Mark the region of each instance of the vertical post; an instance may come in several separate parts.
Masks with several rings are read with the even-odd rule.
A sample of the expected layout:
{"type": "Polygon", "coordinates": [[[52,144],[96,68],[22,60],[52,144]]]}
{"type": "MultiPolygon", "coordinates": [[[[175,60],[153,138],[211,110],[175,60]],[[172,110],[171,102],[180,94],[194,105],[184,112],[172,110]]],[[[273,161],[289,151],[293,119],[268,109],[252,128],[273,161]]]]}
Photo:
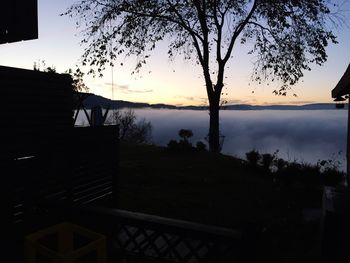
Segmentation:
{"type": "Polygon", "coordinates": [[[350,98],[348,98],[348,117],[347,134],[347,167],[347,187],[350,187],[350,98]]]}
{"type": "Polygon", "coordinates": [[[115,125],[113,131],[114,137],[113,135],[114,141],[112,151],[112,156],[113,156],[112,160],[113,166],[113,176],[112,180],[113,194],[113,208],[119,208],[119,196],[120,192],[119,191],[120,187],[119,182],[119,160],[120,156],[119,151],[119,126],[115,125]]]}
{"type": "Polygon", "coordinates": [[[90,125],[93,126],[101,126],[103,125],[103,121],[102,110],[101,106],[96,106],[91,109],[91,121],[90,125]]]}

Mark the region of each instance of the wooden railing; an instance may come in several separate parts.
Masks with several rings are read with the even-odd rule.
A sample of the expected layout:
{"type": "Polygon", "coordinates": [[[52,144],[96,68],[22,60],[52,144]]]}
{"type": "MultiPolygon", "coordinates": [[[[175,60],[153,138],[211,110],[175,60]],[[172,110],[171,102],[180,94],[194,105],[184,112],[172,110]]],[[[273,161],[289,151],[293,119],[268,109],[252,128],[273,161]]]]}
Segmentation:
{"type": "MultiPolygon", "coordinates": [[[[80,206],[99,203],[108,198],[110,204],[116,205],[118,162],[118,135],[116,126],[97,127],[73,128],[65,141],[37,151],[35,155],[6,160],[2,160],[0,167],[3,173],[2,207],[5,211],[3,217],[5,222],[1,231],[13,241],[7,250],[22,251],[21,245],[24,236],[37,230],[66,220],[66,212],[56,213],[50,206],[57,204],[67,207],[80,206]]],[[[10,255],[21,255],[17,252],[9,252],[10,255]]],[[[13,261],[20,262],[20,258],[13,261]]]]}
{"type": "Polygon", "coordinates": [[[98,207],[91,207],[82,209],[74,208],[72,214],[71,221],[94,230],[107,236],[108,244],[108,254],[109,262],[172,262],[176,263],[205,262],[247,262],[255,247],[250,246],[251,237],[246,236],[244,231],[237,231],[229,229],[193,223],[185,221],[166,218],[120,210],[98,207]]]}
{"type": "Polygon", "coordinates": [[[12,176],[7,179],[9,187],[13,210],[13,217],[12,222],[26,224],[29,231],[37,225],[40,226],[37,222],[44,213],[40,210],[41,204],[54,203],[63,203],[67,205],[86,205],[106,198],[115,199],[117,186],[118,161],[117,150],[118,135],[116,126],[106,126],[102,127],[94,127],[76,128],[72,129],[71,135],[66,137],[70,139],[60,145],[53,146],[49,151],[42,152],[35,156],[11,160],[8,165],[11,169],[12,176]],[[34,225],[30,228],[28,225],[34,225]]]}

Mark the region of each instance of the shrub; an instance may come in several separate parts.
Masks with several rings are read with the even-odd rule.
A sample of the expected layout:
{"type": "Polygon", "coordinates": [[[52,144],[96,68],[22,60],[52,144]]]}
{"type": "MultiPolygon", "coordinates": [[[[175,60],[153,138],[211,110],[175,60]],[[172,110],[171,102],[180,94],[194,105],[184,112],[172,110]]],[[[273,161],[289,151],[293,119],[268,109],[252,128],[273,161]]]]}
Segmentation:
{"type": "Polygon", "coordinates": [[[193,134],[192,130],[186,129],[182,129],[180,130],[179,130],[178,134],[183,140],[184,141],[188,142],[188,139],[193,136],[193,134]]]}
{"type": "Polygon", "coordinates": [[[264,170],[268,172],[269,170],[270,172],[270,168],[275,158],[275,156],[268,153],[264,154],[262,154],[261,157],[262,165],[264,170]]]}
{"type": "Polygon", "coordinates": [[[178,142],[175,140],[170,140],[168,144],[167,145],[167,149],[170,151],[179,151],[184,152],[193,151],[194,149],[194,148],[191,143],[190,143],[187,141],[181,140],[178,142]]]}
{"type": "Polygon", "coordinates": [[[183,151],[190,151],[194,149],[191,143],[186,140],[180,140],[178,144],[179,144],[179,149],[183,151]]]}
{"type": "Polygon", "coordinates": [[[336,169],[332,168],[330,169],[326,169],[328,170],[324,171],[322,175],[323,175],[324,183],[325,185],[334,186],[338,185],[343,182],[345,178],[345,174],[336,169]]]}
{"type": "Polygon", "coordinates": [[[206,144],[200,141],[199,140],[196,144],[196,148],[198,152],[199,151],[202,152],[207,151],[206,146],[206,144]]]}
{"type": "Polygon", "coordinates": [[[167,145],[168,150],[175,151],[179,149],[179,145],[177,141],[175,140],[170,140],[168,144],[167,145]]]}
{"type": "Polygon", "coordinates": [[[343,172],[339,171],[340,163],[341,165],[340,161],[336,161],[329,159],[331,160],[326,160],[318,161],[317,165],[321,174],[322,174],[323,181],[325,185],[335,186],[339,184],[345,179],[345,175],[343,172]]]}
{"type": "Polygon", "coordinates": [[[254,150],[251,151],[246,153],[246,158],[249,164],[253,166],[257,166],[259,161],[261,158],[261,156],[259,152],[254,150]]]}
{"type": "Polygon", "coordinates": [[[275,164],[277,168],[277,172],[278,170],[279,172],[283,170],[286,166],[288,163],[288,162],[281,158],[277,158],[279,159],[275,160],[275,164]]]}
{"type": "MultiPolygon", "coordinates": [[[[195,149],[189,141],[188,139],[193,136],[193,132],[190,130],[186,129],[182,129],[180,130],[179,130],[178,134],[182,139],[178,142],[175,140],[173,140],[169,141],[168,146],[168,150],[173,151],[180,151],[185,152],[192,151],[195,149]]],[[[205,149],[205,144],[204,147],[205,149]]],[[[202,147],[204,146],[199,146],[202,147]]]]}

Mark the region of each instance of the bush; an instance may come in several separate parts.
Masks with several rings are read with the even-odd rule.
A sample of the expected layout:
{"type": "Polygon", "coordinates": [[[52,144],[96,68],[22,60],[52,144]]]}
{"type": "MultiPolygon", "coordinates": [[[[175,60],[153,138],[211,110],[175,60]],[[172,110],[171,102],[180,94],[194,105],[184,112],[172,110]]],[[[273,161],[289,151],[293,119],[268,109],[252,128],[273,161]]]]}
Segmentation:
{"type": "Polygon", "coordinates": [[[325,185],[334,186],[338,185],[344,181],[345,179],[345,174],[336,169],[326,169],[328,170],[324,171],[322,175],[323,175],[324,183],[325,185]]]}
{"type": "Polygon", "coordinates": [[[206,144],[200,141],[199,140],[196,144],[196,147],[197,151],[202,152],[203,152],[207,151],[206,144]]]}
{"type": "Polygon", "coordinates": [[[277,171],[281,171],[285,168],[288,163],[288,162],[281,158],[277,158],[279,159],[275,160],[275,166],[277,167],[277,171]]]}
{"type": "Polygon", "coordinates": [[[341,163],[338,161],[333,160],[329,159],[331,160],[326,160],[318,161],[317,165],[321,174],[322,174],[323,181],[325,185],[335,186],[341,183],[345,179],[345,175],[344,173],[339,171],[339,168],[341,163]]]}
{"type": "MultiPolygon", "coordinates": [[[[168,146],[168,150],[173,151],[180,151],[185,152],[192,151],[195,149],[192,144],[193,143],[190,143],[188,139],[193,136],[193,132],[191,130],[185,129],[181,129],[180,131],[179,129],[178,135],[183,139],[178,142],[175,140],[173,140],[169,141],[168,146]]],[[[204,147],[205,149],[205,144],[204,147]]],[[[202,147],[204,146],[199,146],[202,147]]]]}
{"type": "Polygon", "coordinates": [[[263,158],[261,158],[263,169],[267,172],[271,171],[270,170],[270,168],[275,158],[275,156],[268,153],[264,154],[262,154],[261,157],[263,158]]]}
{"type": "Polygon", "coordinates": [[[177,141],[175,140],[170,140],[168,144],[167,145],[168,150],[175,151],[177,151],[179,149],[179,145],[177,141]]]}
{"type": "Polygon", "coordinates": [[[317,164],[312,164],[294,161],[290,162],[277,157],[278,150],[272,154],[266,153],[261,155],[257,150],[253,150],[246,153],[246,158],[249,164],[250,165],[256,168],[261,172],[272,174],[274,183],[281,183],[286,186],[299,185],[306,187],[325,185],[335,186],[344,182],[345,176],[344,172],[340,171],[339,169],[341,162],[333,159],[325,160],[319,160],[317,164]]]}
{"type": "Polygon", "coordinates": [[[251,151],[246,153],[246,158],[249,164],[253,166],[257,166],[259,161],[261,158],[261,156],[259,152],[254,150],[251,151]]]}
{"type": "Polygon", "coordinates": [[[179,149],[183,151],[190,151],[194,149],[191,143],[186,140],[180,140],[178,144],[179,145],[179,149]]]}
{"type": "Polygon", "coordinates": [[[192,130],[184,129],[180,129],[182,130],[179,130],[178,134],[183,140],[184,141],[188,142],[188,139],[193,136],[193,134],[192,130]]]}

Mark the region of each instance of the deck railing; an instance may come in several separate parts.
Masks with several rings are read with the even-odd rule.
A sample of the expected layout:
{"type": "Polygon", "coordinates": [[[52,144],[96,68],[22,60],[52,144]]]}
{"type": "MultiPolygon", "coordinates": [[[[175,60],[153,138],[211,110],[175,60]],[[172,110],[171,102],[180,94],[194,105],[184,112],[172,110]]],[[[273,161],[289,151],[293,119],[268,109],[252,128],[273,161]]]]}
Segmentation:
{"type": "Polygon", "coordinates": [[[81,209],[73,209],[71,221],[84,226],[106,235],[108,240],[109,262],[171,262],[175,263],[206,262],[247,262],[249,256],[254,249],[249,242],[253,241],[252,237],[246,236],[244,231],[240,231],[224,228],[205,225],[184,221],[114,209],[99,207],[92,207],[81,209]]]}
{"type": "Polygon", "coordinates": [[[116,126],[106,126],[104,127],[94,127],[76,128],[72,129],[70,136],[67,136],[68,140],[60,145],[53,146],[49,151],[45,151],[37,155],[19,159],[14,159],[8,162],[12,176],[8,178],[8,186],[11,191],[9,200],[12,200],[13,212],[13,221],[15,224],[24,222],[30,229],[29,225],[32,224],[35,229],[36,222],[41,215],[41,204],[53,202],[60,202],[69,205],[73,204],[86,205],[106,198],[115,200],[117,185],[118,159],[117,154],[117,147],[118,139],[116,126]]]}

